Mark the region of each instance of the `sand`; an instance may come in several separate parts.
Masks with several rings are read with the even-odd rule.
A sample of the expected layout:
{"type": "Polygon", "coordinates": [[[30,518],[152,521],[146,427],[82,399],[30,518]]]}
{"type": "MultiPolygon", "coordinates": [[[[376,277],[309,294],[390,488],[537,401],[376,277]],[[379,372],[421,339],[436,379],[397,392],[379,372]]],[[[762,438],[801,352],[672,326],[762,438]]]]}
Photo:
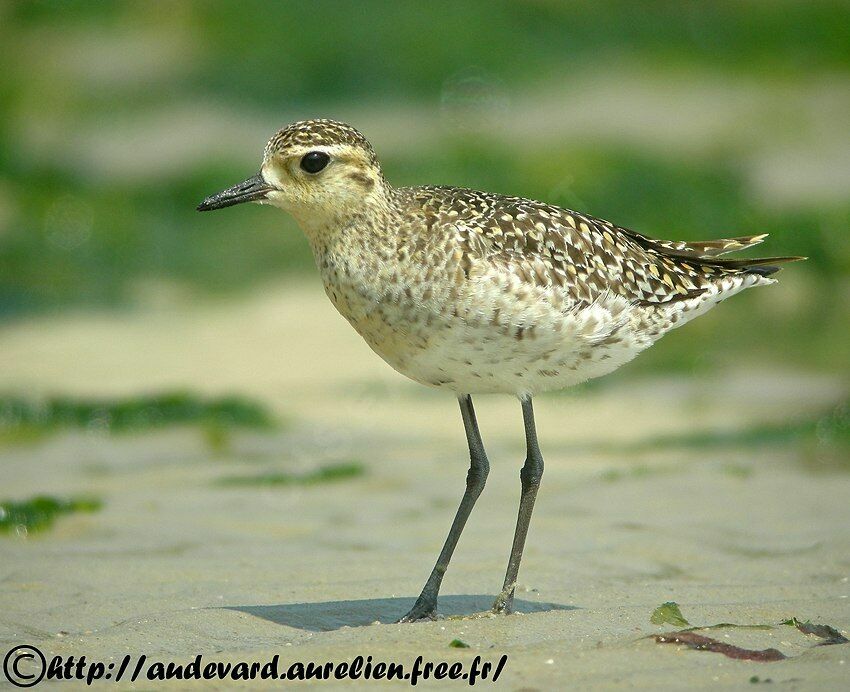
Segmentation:
{"type": "MultiPolygon", "coordinates": [[[[27,537],[0,536],[0,654],[18,644],[35,644],[45,653],[118,662],[126,653],[187,664],[199,652],[208,660],[264,662],[278,653],[283,669],[294,661],[348,661],[357,655],[409,664],[418,656],[435,661],[507,660],[497,685],[503,689],[747,688],[752,676],[787,684],[782,689],[837,689],[850,686],[850,645],[814,646],[818,640],[785,625],[769,630],[721,630],[710,633],[723,641],[756,648],[776,647],[790,658],[762,664],[656,643],[650,636],[677,628],[651,624],[650,615],[661,602],[676,601],[692,624],[777,623],[791,617],[828,624],[847,635],[850,621],[850,475],[803,462],[797,446],[714,447],[646,446],[633,452],[634,443],[691,430],[732,430],[813,416],[846,398],[847,381],[804,373],[731,372],[709,379],[612,377],[607,385],[581,393],[540,398],[536,407],[546,469],[520,576],[519,613],[505,618],[484,615],[501,585],[514,523],[523,450],[519,406],[508,397],[481,397],[475,402],[493,470],[445,579],[440,609],[446,619],[409,625],[392,624],[411,604],[434,562],[463,488],[467,462],[460,419],[452,397],[408,383],[378,360],[327,303],[317,282],[269,286],[260,293],[227,303],[156,305],[130,313],[71,314],[14,322],[0,328],[0,391],[127,397],[165,389],[188,389],[210,395],[237,393],[265,402],[288,426],[272,434],[236,432],[223,449],[211,447],[203,432],[192,428],[111,437],[98,430],[62,433],[35,443],[0,448],[0,497],[21,499],[38,493],[98,495],[106,503],[100,512],[62,518],[51,531],[27,537]],[[221,478],[361,461],[366,475],[334,483],[285,487],[226,487],[221,478]],[[449,647],[458,638],[470,648],[449,647]]],[[[450,688],[464,683],[444,680],[429,686],[450,688]]],[[[235,683],[223,681],[205,687],[231,688],[235,683]]],[[[328,690],[349,684],[331,680],[328,690]]]]}

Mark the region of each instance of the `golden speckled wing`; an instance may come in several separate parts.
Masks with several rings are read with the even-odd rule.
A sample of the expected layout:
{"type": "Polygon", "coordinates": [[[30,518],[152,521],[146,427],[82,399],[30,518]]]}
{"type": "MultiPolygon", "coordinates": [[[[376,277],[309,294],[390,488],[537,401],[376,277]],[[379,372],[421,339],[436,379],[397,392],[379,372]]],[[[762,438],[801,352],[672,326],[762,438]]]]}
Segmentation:
{"type": "Polygon", "coordinates": [[[591,303],[605,292],[617,294],[633,302],[648,304],[658,304],[698,295],[708,288],[712,281],[733,270],[717,265],[717,259],[708,263],[695,253],[706,249],[679,244],[670,248],[591,216],[526,199],[455,188],[425,187],[409,189],[427,215],[435,220],[435,225],[460,234],[463,254],[475,261],[491,262],[529,284],[561,287],[574,302],[591,303]]]}

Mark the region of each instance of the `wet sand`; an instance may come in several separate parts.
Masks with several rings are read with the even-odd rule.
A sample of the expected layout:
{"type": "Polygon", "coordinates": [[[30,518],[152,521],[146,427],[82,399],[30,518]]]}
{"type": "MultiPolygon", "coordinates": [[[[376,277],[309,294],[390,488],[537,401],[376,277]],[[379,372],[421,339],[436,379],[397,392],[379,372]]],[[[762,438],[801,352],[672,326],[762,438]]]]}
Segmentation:
{"type": "Polygon", "coordinates": [[[523,453],[520,408],[510,397],[479,397],[476,404],[493,471],[446,576],[440,608],[444,620],[410,625],[392,624],[411,604],[435,560],[463,487],[467,461],[460,419],[451,396],[409,384],[375,357],[327,303],[316,282],[271,286],[258,295],[223,304],[150,308],[129,314],[69,315],[10,323],[0,329],[0,391],[87,396],[128,396],[180,388],[211,395],[236,393],[261,400],[288,424],[275,434],[234,433],[224,448],[211,447],[203,432],[192,428],[110,437],[97,430],[63,433],[32,444],[0,448],[2,498],[93,493],[105,501],[101,512],[60,518],[53,530],[26,538],[0,537],[0,640],[4,650],[28,642],[44,652],[108,660],[130,653],[183,662],[202,652],[207,660],[262,661],[278,653],[282,662],[348,660],[359,654],[409,664],[418,654],[435,661],[509,658],[498,683],[505,689],[751,687],[750,677],[788,683],[788,689],[837,689],[850,683],[850,645],[823,646],[792,628],[714,631],[722,641],[760,649],[774,646],[791,658],[776,663],[754,663],[655,643],[645,637],[677,628],[650,623],[654,607],[675,600],[691,623],[776,623],[794,617],[850,630],[850,474],[812,469],[796,446],[777,444],[744,448],[634,445],[692,429],[724,431],[811,417],[846,398],[847,381],[801,373],[729,372],[710,379],[612,377],[609,384],[580,393],[540,398],[536,406],[546,469],[520,576],[519,614],[507,618],[483,615],[501,584],[513,529],[523,453]],[[353,461],[364,464],[364,476],[327,484],[284,487],[228,487],[221,478],[313,469],[323,464],[353,461]],[[456,638],[470,648],[450,648],[456,638]]]}

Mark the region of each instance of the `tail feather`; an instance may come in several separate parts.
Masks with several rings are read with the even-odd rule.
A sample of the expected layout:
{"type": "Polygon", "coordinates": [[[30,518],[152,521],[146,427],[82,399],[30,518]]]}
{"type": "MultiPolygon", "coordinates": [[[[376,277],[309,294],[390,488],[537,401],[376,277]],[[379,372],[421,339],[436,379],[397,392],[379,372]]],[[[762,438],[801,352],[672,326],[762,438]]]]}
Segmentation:
{"type": "Polygon", "coordinates": [[[777,272],[782,268],[780,265],[792,262],[807,260],[807,257],[797,256],[782,256],[780,257],[750,258],[738,259],[716,259],[706,260],[702,263],[733,270],[738,270],[748,273],[758,274],[762,276],[769,276],[777,272]]]}
{"type": "Polygon", "coordinates": [[[695,252],[700,252],[703,257],[718,257],[726,254],[730,252],[736,252],[750,248],[764,241],[767,237],[767,233],[760,233],[757,235],[747,235],[736,238],[722,238],[719,240],[702,240],[687,244],[692,246],[695,252]]]}
{"type": "Polygon", "coordinates": [[[708,258],[717,257],[722,255],[747,249],[761,243],[769,235],[766,233],[756,235],[704,241],[691,241],[682,243],[682,250],[703,258],[708,258]]]}
{"type": "Polygon", "coordinates": [[[684,258],[701,259],[710,259],[729,253],[744,250],[761,243],[768,235],[768,233],[730,238],[702,241],[677,241],[654,239],[629,229],[619,229],[643,246],[671,253],[684,258]]]}
{"type": "MultiPolygon", "coordinates": [[[[642,305],[676,304],[696,298],[713,295],[719,296],[717,302],[747,287],[766,282],[745,282],[739,281],[732,285],[733,291],[729,291],[725,283],[732,279],[744,279],[748,276],[769,277],[781,270],[781,265],[791,262],[800,261],[808,258],[799,256],[785,256],[748,259],[699,259],[687,258],[687,264],[704,266],[723,270],[716,273],[707,281],[692,290],[671,295],[660,301],[656,299],[640,301],[642,305]]],[[[772,279],[766,283],[773,283],[772,279]]]]}
{"type": "Polygon", "coordinates": [[[631,230],[620,228],[621,231],[643,247],[666,256],[691,263],[713,266],[735,271],[739,270],[764,276],[768,276],[780,270],[779,265],[790,262],[805,260],[807,257],[793,256],[758,258],[726,258],[721,255],[747,249],[761,243],[767,237],[766,233],[755,235],[705,241],[673,241],[653,239],[631,230]]]}

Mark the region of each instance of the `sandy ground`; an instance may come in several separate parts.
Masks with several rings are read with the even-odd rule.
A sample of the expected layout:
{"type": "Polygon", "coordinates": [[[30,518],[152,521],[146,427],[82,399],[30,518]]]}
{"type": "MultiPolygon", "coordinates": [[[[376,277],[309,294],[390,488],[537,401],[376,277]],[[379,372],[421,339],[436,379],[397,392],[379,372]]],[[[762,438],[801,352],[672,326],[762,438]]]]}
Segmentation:
{"type": "Polygon", "coordinates": [[[234,392],[262,400],[290,425],[270,435],[238,433],[225,450],[212,451],[198,429],[109,437],[98,431],[62,434],[36,444],[0,449],[1,496],[21,499],[37,493],[101,495],[106,505],[99,513],[62,518],[52,531],[27,538],[0,537],[0,640],[4,652],[15,644],[36,644],[44,652],[111,661],[129,653],[183,662],[202,652],[208,660],[263,661],[278,653],[282,662],[348,660],[359,654],[409,664],[418,654],[435,661],[509,658],[498,683],[503,689],[752,688],[751,676],[787,683],[781,689],[838,689],[850,685],[850,645],[815,647],[816,640],[786,626],[766,631],[722,630],[713,634],[722,640],[756,648],[777,647],[791,659],[759,664],[655,643],[646,636],[675,628],[650,624],[650,614],[662,601],[677,601],[692,623],[778,623],[793,616],[850,630],[850,475],[811,472],[790,448],[718,449],[655,448],[631,453],[629,443],[692,429],[725,430],[813,415],[846,397],[846,382],[803,374],[728,373],[710,381],[673,378],[639,382],[615,375],[610,385],[583,393],[540,398],[536,410],[547,467],[520,576],[519,615],[482,617],[500,587],[514,524],[523,452],[519,406],[508,397],[481,397],[476,406],[492,464],[491,479],[466,529],[444,584],[441,613],[453,617],[414,625],[391,624],[410,606],[436,557],[463,487],[466,455],[457,406],[449,396],[408,383],[378,360],[328,305],[317,283],[271,286],[259,295],[228,304],[151,309],[131,314],[72,315],[19,322],[0,329],[0,390],[32,394],[127,395],[178,387],[215,395],[234,392]],[[221,477],[313,468],[325,462],[360,460],[368,470],[362,478],[306,487],[264,488],[217,486],[221,477]],[[469,643],[467,650],[448,647],[453,638],[469,643]]]}

